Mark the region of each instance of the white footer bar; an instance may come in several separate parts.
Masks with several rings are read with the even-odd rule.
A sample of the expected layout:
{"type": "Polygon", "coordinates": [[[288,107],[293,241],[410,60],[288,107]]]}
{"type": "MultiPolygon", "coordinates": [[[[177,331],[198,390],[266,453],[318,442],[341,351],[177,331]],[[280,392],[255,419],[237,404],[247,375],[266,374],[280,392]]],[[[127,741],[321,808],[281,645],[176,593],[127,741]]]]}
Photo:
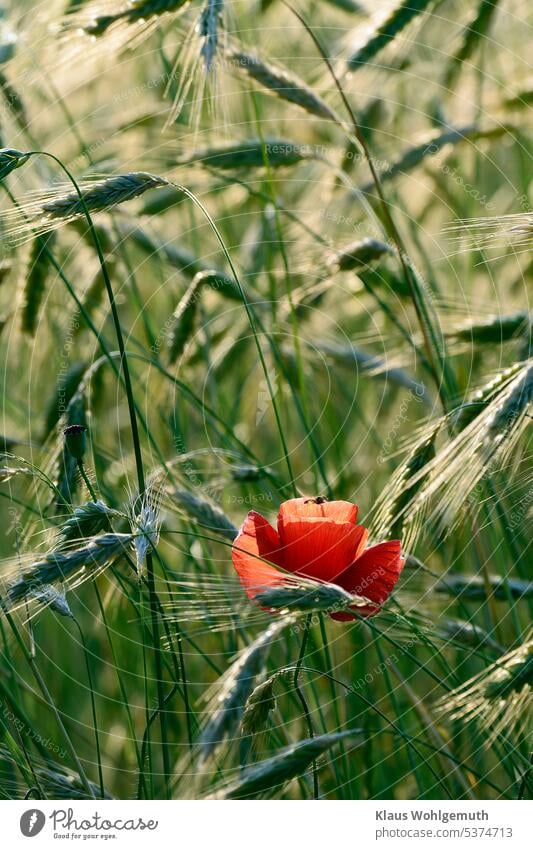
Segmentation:
{"type": "Polygon", "coordinates": [[[478,847],[499,846],[522,849],[533,846],[533,827],[529,821],[533,812],[530,802],[497,801],[483,802],[386,802],[341,801],[305,802],[281,801],[97,801],[43,802],[5,801],[0,803],[2,845],[6,847],[30,846],[36,849],[65,845],[140,847],[185,847],[193,849],[332,849],[333,845],[356,849],[365,849],[372,846],[399,849],[439,847],[478,847]]]}

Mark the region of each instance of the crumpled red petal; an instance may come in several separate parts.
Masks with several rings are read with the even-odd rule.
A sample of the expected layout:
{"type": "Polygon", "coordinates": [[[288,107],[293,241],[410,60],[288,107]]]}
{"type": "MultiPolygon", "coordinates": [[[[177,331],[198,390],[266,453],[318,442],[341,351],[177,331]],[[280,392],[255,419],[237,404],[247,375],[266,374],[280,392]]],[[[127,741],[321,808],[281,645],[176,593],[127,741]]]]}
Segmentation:
{"type": "Polygon", "coordinates": [[[278,533],[261,514],[251,511],[246,518],[233,544],[232,553],[232,560],[241,582],[249,598],[253,599],[264,587],[281,585],[284,580],[284,574],[264,560],[269,561],[283,568],[283,554],[278,533]]]}
{"type": "MultiPolygon", "coordinates": [[[[364,607],[354,607],[358,614],[367,617],[374,615],[379,612],[380,607],[389,596],[398,580],[406,560],[401,555],[401,543],[397,539],[377,544],[365,550],[338,578],[336,582],[348,592],[366,597],[375,604],[364,607]]],[[[331,618],[341,621],[347,621],[354,618],[348,613],[341,612],[331,614],[331,618]]]]}

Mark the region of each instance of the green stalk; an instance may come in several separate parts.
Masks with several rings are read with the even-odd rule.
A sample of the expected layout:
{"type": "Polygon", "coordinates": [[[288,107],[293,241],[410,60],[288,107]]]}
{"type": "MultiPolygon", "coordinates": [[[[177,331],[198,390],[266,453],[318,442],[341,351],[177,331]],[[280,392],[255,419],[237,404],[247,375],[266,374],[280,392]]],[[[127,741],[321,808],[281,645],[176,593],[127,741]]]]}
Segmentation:
{"type": "MultiPolygon", "coordinates": [[[[145,479],[140,440],[132,384],[118,312],[111,282],[100,242],[89,211],[77,182],[69,170],[57,156],[45,151],[30,151],[28,155],[41,155],[49,157],[58,164],[73,185],[83,210],[97,253],[107,293],[117,340],[127,399],[139,490],[139,498],[143,498],[145,491],[145,479]]],[[[152,634],[157,693],[160,711],[161,740],[163,759],[165,785],[167,799],[170,792],[170,775],[171,771],[167,729],[166,714],[162,708],[164,699],[157,605],[157,596],[151,551],[146,554],[146,564],[149,589],[149,602],[151,613],[152,634]]]]}
{"type": "Polygon", "coordinates": [[[426,355],[431,366],[434,379],[444,410],[448,411],[449,393],[453,395],[454,383],[449,375],[445,360],[440,352],[433,327],[411,263],[401,236],[396,226],[384,194],[380,179],[366,140],[358,125],[357,119],[334,69],[318,38],[302,16],[286,0],[282,0],[283,4],[298,18],[310,36],[328,69],[350,118],[355,138],[365,155],[378,196],[383,215],[384,222],[396,249],[422,333],[426,350],[426,355]]]}
{"type": "Polygon", "coordinates": [[[20,739],[20,745],[8,729],[7,725],[2,717],[0,717],[0,726],[3,730],[3,736],[7,748],[14,763],[18,768],[29,789],[24,797],[27,798],[29,793],[36,792],[39,799],[47,798],[41,786],[26,748],[22,739],[20,739]]]}
{"type": "MultiPolygon", "coordinates": [[[[392,684],[387,666],[384,660],[384,655],[378,639],[377,640],[376,635],[372,635],[382,668],[385,682],[387,687],[393,710],[397,718],[397,724],[398,728],[403,730],[402,716],[394,688],[392,684]]],[[[423,783],[417,764],[413,757],[413,752],[410,746],[408,752],[408,758],[411,769],[414,773],[421,798],[424,792],[423,783]]]]}
{"type": "Polygon", "coordinates": [[[97,500],[97,496],[88,476],[85,469],[84,464],[82,459],[78,459],[77,463],[80,474],[89,492],[91,498],[95,503],[97,500]]]}
{"type": "Polygon", "coordinates": [[[4,613],[17,642],[23,653],[26,661],[30,667],[41,692],[45,700],[51,709],[63,736],[68,750],[75,765],[82,784],[88,796],[94,799],[96,798],[93,790],[90,785],[80,760],[58,710],[39,670],[35,659],[29,650],[21,637],[10,613],[4,610],[4,613]]]}
{"type": "MultiPolygon", "coordinates": [[[[314,734],[310,712],[305,698],[299,684],[299,679],[300,673],[304,659],[313,615],[309,614],[306,618],[299,656],[294,672],[293,681],[293,686],[304,712],[309,738],[313,740],[314,734]]],[[[313,763],[313,795],[315,800],[319,800],[318,774],[316,760],[313,763]]]]}
{"type": "MultiPolygon", "coordinates": [[[[193,714],[190,702],[189,691],[183,647],[183,641],[179,622],[176,620],[174,624],[178,652],[179,664],[175,664],[175,673],[177,678],[181,679],[182,689],[182,694],[186,717],[187,734],[189,749],[193,748],[193,739],[192,722],[193,714]]],[[[170,598],[171,594],[171,585],[168,578],[166,565],[161,556],[156,552],[159,563],[161,567],[166,587],[170,598]]],[[[173,659],[176,655],[172,649],[172,642],[170,638],[170,633],[161,608],[160,611],[163,624],[172,653],[173,659]]]]}
{"type": "MultiPolygon", "coordinates": [[[[331,676],[333,667],[325,623],[324,614],[319,613],[320,631],[322,642],[325,668],[327,673],[331,676]]],[[[331,697],[333,708],[336,727],[338,731],[342,730],[340,714],[335,686],[335,682],[329,677],[331,688],[331,697]]],[[[343,785],[347,782],[351,786],[351,780],[349,777],[349,773],[346,748],[343,740],[340,741],[339,750],[342,755],[344,776],[346,780],[343,785]]]]}
{"type": "Polygon", "coordinates": [[[111,653],[124,708],[125,709],[138,767],[140,776],[145,790],[146,788],[142,762],[137,744],[135,725],[133,721],[126,689],[122,677],[114,644],[111,635],[101,595],[96,582],[93,582],[94,590],[111,653]]]}
{"type": "MultiPolygon", "coordinates": [[[[274,210],[275,227],[281,255],[291,316],[292,333],[294,338],[294,344],[298,385],[302,400],[302,415],[307,438],[311,443],[318,459],[318,465],[330,499],[333,495],[322,462],[323,452],[314,445],[315,439],[311,429],[308,425],[308,401],[303,369],[300,334],[293,300],[292,281],[288,258],[279,214],[275,201],[275,193],[273,184],[272,171],[265,141],[262,131],[256,95],[252,93],[252,97],[258,133],[261,141],[262,154],[267,176],[267,183],[274,210]]],[[[315,488],[318,492],[318,485],[317,476],[315,471],[315,488]]]]}
{"type": "Polygon", "coordinates": [[[93,682],[89,659],[87,646],[80,623],[75,617],[73,620],[77,626],[83,648],[88,679],[90,692],[96,751],[101,799],[104,799],[105,795],[103,775],[99,734],[96,706],[95,699],[93,682]]]}
{"type": "Polygon", "coordinates": [[[224,241],[213,219],[201,201],[185,186],[168,181],[173,186],[182,192],[203,212],[221,247],[230,268],[241,297],[254,338],[255,343],[272,404],[285,461],[294,496],[298,495],[289,454],[278,407],[269,375],[261,345],[258,337],[255,317],[246,296],[238,274],[224,241]]]}
{"type": "Polygon", "coordinates": [[[404,732],[391,720],[386,715],[375,703],[371,701],[351,687],[335,677],[315,669],[308,667],[303,667],[304,670],[318,674],[325,675],[345,688],[346,690],[360,698],[367,706],[373,710],[392,727],[413,750],[421,760],[430,770],[437,781],[443,788],[448,798],[452,798],[450,792],[442,782],[442,780],[429,763],[419,751],[413,741],[411,737],[404,732]]]}

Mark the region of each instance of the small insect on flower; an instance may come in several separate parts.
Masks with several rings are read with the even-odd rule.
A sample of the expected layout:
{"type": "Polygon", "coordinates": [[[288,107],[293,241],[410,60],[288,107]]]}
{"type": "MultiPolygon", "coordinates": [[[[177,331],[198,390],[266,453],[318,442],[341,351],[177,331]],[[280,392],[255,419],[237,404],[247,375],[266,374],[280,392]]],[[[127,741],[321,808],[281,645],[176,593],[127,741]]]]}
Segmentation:
{"type": "MultiPolygon", "coordinates": [[[[387,541],[367,548],[368,529],[356,524],[358,507],[347,501],[327,501],[324,497],[309,498],[303,497],[289,500],[280,505],[276,531],[261,514],[252,511],[248,514],[232,546],[233,563],[248,597],[259,601],[267,596],[270,590],[286,586],[292,578],[304,578],[324,584],[335,584],[347,593],[368,599],[368,604],[359,603],[348,606],[362,616],[369,617],[379,612],[381,606],[389,596],[398,580],[405,561],[401,554],[401,545],[399,540],[387,541]]],[[[345,621],[354,618],[347,610],[328,613],[334,620],[345,621]]]]}

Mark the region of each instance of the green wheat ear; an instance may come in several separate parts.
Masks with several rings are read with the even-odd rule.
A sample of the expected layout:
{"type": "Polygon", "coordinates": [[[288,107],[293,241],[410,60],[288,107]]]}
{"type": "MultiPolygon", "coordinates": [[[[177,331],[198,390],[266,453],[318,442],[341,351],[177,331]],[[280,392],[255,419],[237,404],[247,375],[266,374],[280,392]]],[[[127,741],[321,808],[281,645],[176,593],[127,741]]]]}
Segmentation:
{"type": "Polygon", "coordinates": [[[77,507],[59,527],[57,550],[73,547],[78,543],[98,534],[108,527],[111,519],[116,515],[116,511],[112,510],[103,502],[99,500],[95,502],[90,501],[77,507]]]}
{"type": "Polygon", "coordinates": [[[9,585],[6,593],[8,609],[13,609],[37,592],[51,584],[64,582],[77,577],[79,580],[88,579],[129,551],[135,536],[130,534],[109,533],[95,536],[79,547],[64,551],[53,551],[23,569],[20,577],[9,585]]]}
{"type": "Polygon", "coordinates": [[[312,762],[331,748],[344,740],[362,738],[362,732],[358,729],[324,735],[291,745],[280,751],[272,757],[244,769],[239,778],[206,798],[213,799],[239,799],[252,798],[258,795],[267,794],[295,777],[304,773],[312,762]]]}
{"type": "Polygon", "coordinates": [[[43,203],[41,207],[41,211],[44,221],[66,220],[85,215],[85,207],[91,213],[109,209],[136,197],[151,189],[167,185],[167,180],[145,172],[133,172],[105,179],[87,188],[82,189],[80,198],[77,192],[73,191],[43,203]]]}
{"type": "Polygon", "coordinates": [[[273,644],[288,627],[295,622],[294,617],[286,616],[270,624],[267,629],[254,639],[229,668],[213,688],[207,707],[206,715],[199,743],[201,756],[203,760],[217,753],[224,740],[237,732],[249,697],[254,688],[256,679],[273,644]]]}
{"type": "Polygon", "coordinates": [[[188,516],[209,532],[214,532],[232,541],[237,535],[238,529],[218,506],[208,499],[198,496],[187,490],[179,489],[169,489],[165,501],[168,507],[173,506],[184,511],[188,516]]]}
{"type": "Polygon", "coordinates": [[[41,307],[45,292],[47,280],[52,267],[50,261],[48,251],[53,249],[55,238],[54,234],[49,234],[45,236],[36,236],[31,244],[23,288],[23,301],[21,325],[23,332],[32,337],[35,335],[41,307]]]}
{"type": "Polygon", "coordinates": [[[263,140],[259,139],[248,139],[240,142],[217,146],[201,148],[184,157],[177,160],[176,164],[182,166],[195,163],[220,170],[245,170],[269,167],[275,169],[292,166],[314,158],[320,158],[313,151],[312,147],[286,139],[269,137],[263,140]]]}
{"type": "Polygon", "coordinates": [[[497,393],[504,385],[511,378],[519,372],[522,367],[522,363],[517,363],[500,372],[480,389],[470,395],[451,415],[451,419],[453,426],[460,430],[464,429],[479,415],[483,412],[497,393]]]}
{"type": "Polygon", "coordinates": [[[368,64],[381,50],[389,45],[394,39],[399,34],[419,15],[425,12],[434,4],[436,0],[404,0],[393,7],[387,14],[374,28],[366,40],[347,60],[347,68],[351,71],[355,71],[368,64]]]}
{"type": "MultiPolygon", "coordinates": [[[[179,245],[169,242],[160,241],[152,236],[144,229],[138,226],[119,223],[117,228],[123,238],[130,240],[134,245],[156,261],[162,261],[176,269],[188,280],[193,280],[197,274],[207,272],[206,283],[223,296],[231,300],[242,302],[242,297],[232,277],[221,270],[212,268],[192,253],[179,245]]],[[[174,197],[183,198],[183,193],[178,190],[174,190],[174,197]]]]}
{"type": "Polygon", "coordinates": [[[254,599],[264,608],[276,610],[287,610],[293,612],[317,612],[324,611],[329,612],[342,611],[354,607],[365,607],[374,604],[367,599],[351,594],[342,588],[332,584],[319,583],[291,576],[287,583],[276,587],[267,587],[258,592],[254,599]]]}
{"type": "Polygon", "coordinates": [[[464,31],[460,46],[449,62],[443,80],[443,85],[448,89],[453,89],[462,66],[469,60],[476,49],[489,32],[494,17],[498,10],[499,0],[481,0],[477,9],[464,31]]]}
{"type": "Polygon", "coordinates": [[[240,759],[241,765],[245,763],[252,751],[256,754],[270,721],[271,716],[276,706],[275,687],[277,682],[286,679],[292,683],[294,678],[294,668],[278,670],[254,688],[248,697],[245,704],[241,722],[240,759]]]}
{"type": "Polygon", "coordinates": [[[205,279],[205,273],[201,272],[195,276],[179,302],[171,317],[171,324],[167,339],[168,355],[169,363],[173,364],[182,354],[188,341],[194,332],[195,328],[198,309],[198,302],[205,279]]]}
{"type": "Polygon", "coordinates": [[[517,737],[523,736],[527,739],[531,731],[533,711],[533,641],[530,639],[525,642],[490,665],[438,703],[437,708],[440,714],[449,720],[464,723],[476,722],[483,731],[488,745],[497,740],[500,735],[512,734],[517,737]]]}
{"type": "Polygon", "coordinates": [[[290,72],[264,60],[257,55],[247,53],[235,48],[229,48],[226,53],[226,59],[236,73],[250,78],[282,100],[294,104],[315,117],[342,125],[342,122],[334,110],[305,83],[295,75],[290,72]]]}
{"type": "Polygon", "coordinates": [[[72,504],[79,480],[77,459],[72,455],[65,444],[63,433],[64,428],[74,426],[86,427],[86,401],[84,393],[77,390],[68,403],[66,411],[62,418],[60,432],[58,436],[59,456],[57,478],[57,487],[59,496],[56,502],[56,509],[64,510],[65,505],[72,504]]]}
{"type": "Polygon", "coordinates": [[[10,148],[2,148],[0,151],[0,180],[4,179],[14,170],[24,165],[29,160],[29,154],[19,150],[10,148]]]}
{"type": "Polygon", "coordinates": [[[469,342],[480,345],[496,344],[508,341],[521,336],[525,336],[526,332],[531,336],[532,320],[532,314],[524,309],[510,315],[495,316],[483,321],[469,323],[455,329],[448,331],[446,335],[458,340],[469,342]]]}
{"type": "Polygon", "coordinates": [[[153,18],[181,10],[188,4],[191,0],[132,0],[128,5],[119,6],[116,12],[97,16],[92,22],[85,25],[84,30],[86,34],[95,37],[100,37],[104,35],[118,23],[134,24],[138,22],[148,21],[153,18]]]}
{"type": "Polygon", "coordinates": [[[265,729],[269,720],[271,714],[275,707],[276,703],[274,695],[274,685],[280,674],[278,673],[271,676],[265,681],[255,687],[248,697],[245,705],[241,723],[241,733],[243,737],[252,736],[256,735],[265,729]]]}

